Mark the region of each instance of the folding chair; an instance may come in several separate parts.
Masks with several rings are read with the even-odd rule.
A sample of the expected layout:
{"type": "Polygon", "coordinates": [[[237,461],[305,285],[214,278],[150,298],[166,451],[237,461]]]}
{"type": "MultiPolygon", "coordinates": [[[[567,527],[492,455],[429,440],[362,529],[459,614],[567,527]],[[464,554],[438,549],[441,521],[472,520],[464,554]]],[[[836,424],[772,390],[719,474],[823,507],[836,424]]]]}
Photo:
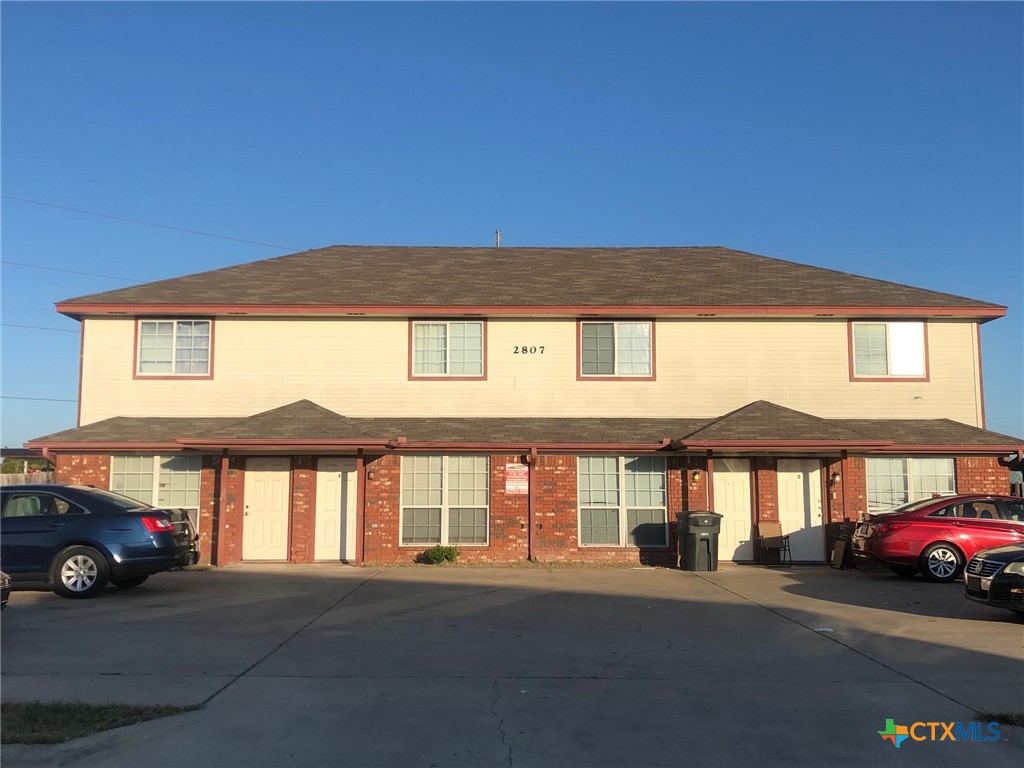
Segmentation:
{"type": "Polygon", "coordinates": [[[790,547],[789,536],[783,534],[781,524],[777,522],[765,522],[758,524],[759,532],[760,562],[767,567],[792,567],[792,557],[790,547]],[[774,557],[769,559],[768,552],[774,553],[774,557]]]}

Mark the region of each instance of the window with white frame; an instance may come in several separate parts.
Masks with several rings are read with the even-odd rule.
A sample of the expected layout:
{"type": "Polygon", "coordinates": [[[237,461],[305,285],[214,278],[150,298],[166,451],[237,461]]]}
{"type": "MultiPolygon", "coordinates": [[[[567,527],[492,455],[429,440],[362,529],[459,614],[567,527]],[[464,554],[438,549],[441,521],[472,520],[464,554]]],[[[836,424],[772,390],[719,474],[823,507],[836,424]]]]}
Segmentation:
{"type": "Polygon", "coordinates": [[[628,457],[580,456],[578,463],[579,542],[581,546],[666,546],[668,542],[667,517],[666,465],[664,457],[628,457]]]}
{"type": "Polygon", "coordinates": [[[137,374],[144,375],[204,376],[210,375],[211,345],[211,320],[139,320],[137,374]]]}
{"type": "Polygon", "coordinates": [[[414,376],[482,377],[484,373],[484,334],[482,321],[413,321],[412,326],[412,372],[414,376]]]}
{"type": "Polygon", "coordinates": [[[585,377],[592,376],[648,377],[653,375],[653,325],[651,321],[582,321],[580,325],[580,374],[585,377]]]}
{"type": "Polygon", "coordinates": [[[403,456],[401,471],[401,545],[436,544],[486,545],[488,541],[489,497],[489,462],[487,456],[403,456]]]}
{"type": "Polygon", "coordinates": [[[110,490],[157,507],[184,508],[188,510],[194,526],[198,531],[198,512],[200,505],[200,484],[202,460],[199,456],[117,455],[112,457],[110,490]]]}
{"type": "Polygon", "coordinates": [[[950,458],[920,457],[866,458],[868,505],[869,511],[886,509],[911,501],[955,493],[955,477],[954,460],[950,458]]]}
{"type": "Polygon", "coordinates": [[[926,375],[925,327],[923,322],[857,322],[852,324],[853,365],[855,377],[922,377],[926,375]]]}

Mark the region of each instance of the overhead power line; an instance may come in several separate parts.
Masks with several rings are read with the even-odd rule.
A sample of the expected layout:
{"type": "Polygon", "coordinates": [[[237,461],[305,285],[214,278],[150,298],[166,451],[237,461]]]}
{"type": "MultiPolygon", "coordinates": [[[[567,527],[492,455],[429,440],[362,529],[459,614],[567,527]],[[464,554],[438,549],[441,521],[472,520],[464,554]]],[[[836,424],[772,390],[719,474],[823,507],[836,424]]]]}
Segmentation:
{"type": "Polygon", "coordinates": [[[5,265],[18,266],[28,268],[67,273],[95,277],[142,283],[146,281],[136,279],[72,270],[24,263],[4,260],[0,264],[5,265]]]}
{"type": "Polygon", "coordinates": [[[169,230],[201,236],[289,251],[298,251],[303,249],[287,246],[282,246],[200,231],[169,225],[139,220],[121,216],[86,210],[4,194],[2,198],[61,210],[100,217],[119,221],[169,230]]]}
{"type": "Polygon", "coordinates": [[[78,403],[77,399],[63,399],[51,398],[29,397],[2,395],[0,398],[5,399],[19,400],[36,401],[78,403]]]}
{"type": "Polygon", "coordinates": [[[0,323],[0,326],[7,327],[31,329],[38,330],[53,331],[71,333],[79,333],[79,331],[74,329],[68,329],[36,326],[32,325],[26,325],[7,323],[0,323]]]}

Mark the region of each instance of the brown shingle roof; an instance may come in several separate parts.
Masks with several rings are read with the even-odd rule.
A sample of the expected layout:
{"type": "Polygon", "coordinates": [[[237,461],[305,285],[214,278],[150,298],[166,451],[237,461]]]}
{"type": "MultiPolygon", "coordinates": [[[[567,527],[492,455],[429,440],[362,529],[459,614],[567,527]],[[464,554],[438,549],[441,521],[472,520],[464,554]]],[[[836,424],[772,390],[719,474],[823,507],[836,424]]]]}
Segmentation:
{"type": "Polygon", "coordinates": [[[60,304],[61,310],[74,315],[75,305],[106,304],[188,305],[222,305],[437,306],[632,306],[653,307],[744,306],[929,307],[1002,309],[995,304],[721,247],[608,248],[484,248],[381,246],[334,246],[72,299],[60,304]]]}
{"type": "MultiPolygon", "coordinates": [[[[194,436],[215,440],[219,437],[231,439],[275,439],[298,438],[310,440],[335,439],[340,440],[381,438],[380,434],[375,435],[365,431],[358,426],[358,420],[345,417],[308,400],[302,400],[242,419],[233,420],[205,434],[194,436]]],[[[180,437],[194,437],[188,434],[180,437]]]]}
{"type": "Polygon", "coordinates": [[[716,419],[553,418],[347,418],[305,399],[246,418],[201,418],[117,417],[29,441],[34,446],[75,443],[114,444],[130,448],[132,444],[173,443],[177,440],[200,440],[212,447],[220,441],[241,440],[383,441],[406,439],[410,448],[417,443],[476,444],[649,444],[653,446],[667,438],[682,441],[748,444],[757,442],[814,441],[839,447],[884,442],[900,446],[973,446],[981,449],[1022,445],[1024,440],[944,419],[823,419],[761,400],[716,419]]]}
{"type": "Polygon", "coordinates": [[[806,413],[783,407],[767,401],[759,400],[727,414],[704,427],[686,436],[686,440],[703,441],[758,441],[781,440],[787,441],[830,440],[838,442],[851,442],[864,441],[867,436],[836,423],[806,413]]]}
{"type": "Polygon", "coordinates": [[[1024,443],[1024,439],[990,431],[947,419],[832,419],[833,423],[840,425],[874,439],[891,439],[897,444],[914,445],[1003,445],[1024,443]]]}
{"type": "Polygon", "coordinates": [[[411,442],[518,443],[591,443],[626,444],[658,443],[694,429],[705,423],[707,419],[562,418],[397,418],[393,419],[358,419],[353,421],[365,424],[392,437],[405,437],[411,442]]]}
{"type": "Polygon", "coordinates": [[[133,443],[172,443],[180,437],[206,437],[218,428],[238,420],[234,418],[151,417],[150,417],[114,417],[86,425],[54,433],[28,441],[32,444],[44,445],[58,442],[133,443]]]}

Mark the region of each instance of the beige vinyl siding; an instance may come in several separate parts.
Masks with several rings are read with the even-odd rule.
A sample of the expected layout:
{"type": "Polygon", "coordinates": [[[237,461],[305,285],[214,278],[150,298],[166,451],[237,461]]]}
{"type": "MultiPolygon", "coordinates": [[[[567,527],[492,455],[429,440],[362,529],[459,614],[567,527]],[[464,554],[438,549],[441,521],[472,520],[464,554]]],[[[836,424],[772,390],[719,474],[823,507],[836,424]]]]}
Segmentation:
{"type": "Polygon", "coordinates": [[[492,319],[487,322],[486,381],[408,381],[408,320],[395,318],[228,318],[215,319],[212,380],[138,380],[133,378],[134,319],[89,318],[83,353],[82,424],[114,416],[244,416],[306,398],[348,416],[510,416],[711,417],[760,399],[826,417],[948,418],[980,426],[980,408],[975,323],[959,321],[928,322],[930,381],[850,382],[846,320],[842,319],[664,319],[656,321],[656,381],[577,381],[576,319],[492,319]],[[514,354],[515,346],[538,347],[537,354],[514,354]]]}

